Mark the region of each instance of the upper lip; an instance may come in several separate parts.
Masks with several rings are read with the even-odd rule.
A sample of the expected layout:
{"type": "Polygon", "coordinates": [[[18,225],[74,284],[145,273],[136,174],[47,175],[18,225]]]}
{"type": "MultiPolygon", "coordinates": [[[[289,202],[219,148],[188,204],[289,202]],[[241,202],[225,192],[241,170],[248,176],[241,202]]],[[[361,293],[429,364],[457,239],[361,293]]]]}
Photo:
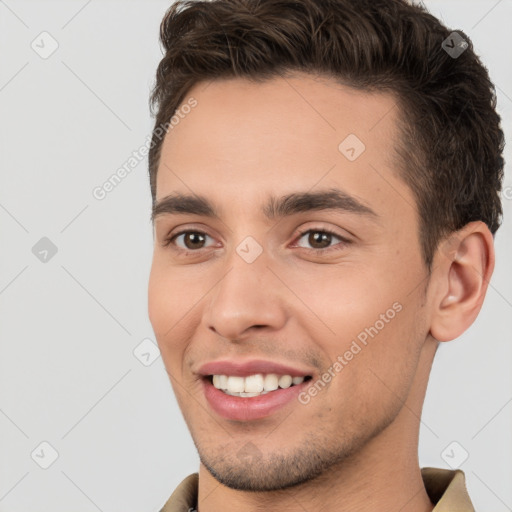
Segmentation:
{"type": "Polygon", "coordinates": [[[267,374],[289,375],[293,377],[301,377],[312,376],[312,372],[284,364],[258,359],[244,361],[240,360],[222,360],[209,362],[201,366],[197,372],[203,376],[216,375],[241,376],[247,376],[260,373],[267,374]]]}

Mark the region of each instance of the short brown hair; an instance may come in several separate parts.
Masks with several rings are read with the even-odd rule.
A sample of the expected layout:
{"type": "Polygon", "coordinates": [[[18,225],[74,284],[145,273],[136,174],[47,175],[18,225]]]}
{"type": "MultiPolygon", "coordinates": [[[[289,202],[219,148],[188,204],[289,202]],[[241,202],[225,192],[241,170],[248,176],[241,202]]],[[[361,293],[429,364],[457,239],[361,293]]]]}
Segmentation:
{"type": "Polygon", "coordinates": [[[167,10],[160,27],[160,39],[165,51],[156,73],[156,81],[150,99],[151,112],[156,118],[149,155],[149,172],[153,204],[156,197],[156,179],[163,137],[155,131],[170,120],[192,86],[200,81],[224,78],[244,78],[257,81],[275,78],[283,73],[296,70],[329,77],[360,90],[389,92],[396,97],[400,116],[400,139],[395,146],[399,173],[416,197],[420,225],[419,238],[425,262],[430,270],[434,252],[441,238],[475,220],[483,220],[494,235],[501,222],[502,210],[500,198],[504,162],[503,158],[504,138],[496,108],[496,93],[487,71],[474,51],[469,37],[460,30],[455,34],[422,7],[403,0],[215,0],[211,1],[179,0],[167,10]],[[462,40],[462,53],[456,57],[447,50],[462,40]]]}

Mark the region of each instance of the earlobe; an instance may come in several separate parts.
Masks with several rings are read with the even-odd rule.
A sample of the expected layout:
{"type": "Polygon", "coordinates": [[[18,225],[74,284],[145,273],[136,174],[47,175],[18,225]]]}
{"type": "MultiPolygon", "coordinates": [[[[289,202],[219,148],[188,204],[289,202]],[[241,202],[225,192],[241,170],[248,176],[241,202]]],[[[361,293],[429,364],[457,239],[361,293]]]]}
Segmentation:
{"type": "Polygon", "coordinates": [[[458,231],[454,233],[441,243],[434,259],[434,277],[436,284],[433,300],[432,322],[430,332],[433,337],[439,341],[449,341],[461,335],[475,320],[481,308],[494,267],[494,247],[493,238],[486,224],[480,221],[476,221],[468,224],[458,231]]]}

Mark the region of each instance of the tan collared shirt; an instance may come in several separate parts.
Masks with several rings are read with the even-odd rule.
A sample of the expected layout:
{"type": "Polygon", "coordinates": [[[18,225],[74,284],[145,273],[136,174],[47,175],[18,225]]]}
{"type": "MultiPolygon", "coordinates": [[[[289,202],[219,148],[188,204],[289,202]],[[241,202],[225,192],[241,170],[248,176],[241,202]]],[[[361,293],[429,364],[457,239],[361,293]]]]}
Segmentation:
{"type": "MultiPolygon", "coordinates": [[[[424,484],[430,499],[435,506],[432,512],[475,512],[474,508],[466,489],[464,473],[460,470],[448,470],[444,469],[427,467],[421,469],[422,476],[424,484]]],[[[198,473],[194,473],[185,478],[175,490],[163,507],[160,512],[196,512],[197,508],[198,484],[198,473]]]]}

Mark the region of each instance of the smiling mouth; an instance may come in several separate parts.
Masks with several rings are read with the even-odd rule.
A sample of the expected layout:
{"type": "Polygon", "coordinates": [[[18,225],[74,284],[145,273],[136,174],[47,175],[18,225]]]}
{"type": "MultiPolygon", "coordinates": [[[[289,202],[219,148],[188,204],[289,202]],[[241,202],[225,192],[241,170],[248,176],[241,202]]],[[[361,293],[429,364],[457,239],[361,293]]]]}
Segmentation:
{"type": "Polygon", "coordinates": [[[302,376],[280,375],[271,373],[269,374],[255,374],[246,376],[212,375],[205,376],[205,379],[217,389],[231,396],[247,398],[261,396],[265,394],[299,385],[312,379],[312,376],[302,376]]]}

